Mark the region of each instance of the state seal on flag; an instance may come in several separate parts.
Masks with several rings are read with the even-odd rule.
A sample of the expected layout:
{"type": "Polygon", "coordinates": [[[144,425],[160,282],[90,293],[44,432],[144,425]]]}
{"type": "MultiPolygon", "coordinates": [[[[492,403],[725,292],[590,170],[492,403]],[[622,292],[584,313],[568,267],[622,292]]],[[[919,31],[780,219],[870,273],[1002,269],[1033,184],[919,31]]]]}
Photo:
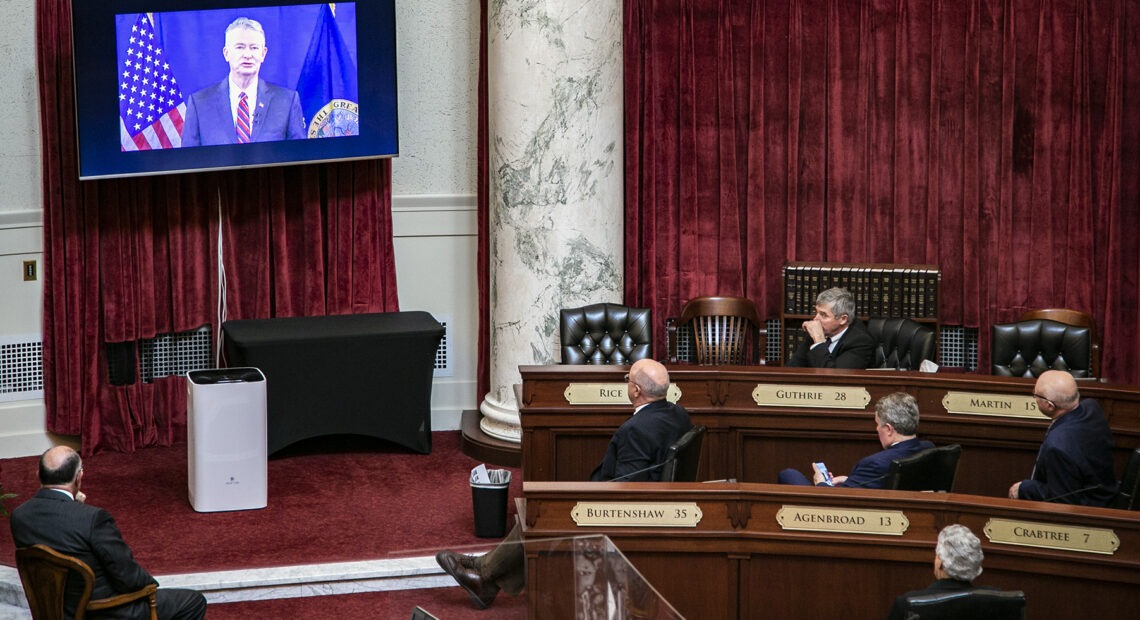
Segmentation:
{"type": "Polygon", "coordinates": [[[333,99],[326,104],[315,114],[308,127],[308,138],[320,138],[354,136],[359,135],[359,108],[358,103],[342,99],[333,99]]]}

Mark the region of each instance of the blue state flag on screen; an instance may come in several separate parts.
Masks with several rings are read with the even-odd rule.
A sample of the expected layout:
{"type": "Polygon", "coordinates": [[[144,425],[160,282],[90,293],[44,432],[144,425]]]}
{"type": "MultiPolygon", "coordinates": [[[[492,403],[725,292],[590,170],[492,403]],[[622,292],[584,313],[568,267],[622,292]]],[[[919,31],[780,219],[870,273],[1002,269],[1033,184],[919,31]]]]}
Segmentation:
{"type": "Polygon", "coordinates": [[[297,89],[300,96],[304,115],[308,123],[308,138],[351,136],[359,135],[359,112],[356,68],[329,4],[322,5],[299,79],[297,89]]]}
{"type": "Polygon", "coordinates": [[[128,151],[175,148],[181,146],[181,135],[186,105],[173,69],[164,54],[164,47],[156,36],[153,15],[144,13],[138,15],[133,24],[127,22],[117,33],[121,64],[118,70],[118,86],[121,150],[128,151]]]}

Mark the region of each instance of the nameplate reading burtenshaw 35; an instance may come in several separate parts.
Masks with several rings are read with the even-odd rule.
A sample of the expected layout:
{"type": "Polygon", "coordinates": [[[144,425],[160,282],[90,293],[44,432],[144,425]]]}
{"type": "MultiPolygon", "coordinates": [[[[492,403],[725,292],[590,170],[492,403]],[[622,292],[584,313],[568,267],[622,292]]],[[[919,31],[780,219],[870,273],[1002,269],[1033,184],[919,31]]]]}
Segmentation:
{"type": "Polygon", "coordinates": [[[784,530],[855,533],[900,536],[905,533],[909,526],[909,521],[902,511],[867,510],[825,507],[783,505],[777,513],[776,517],[779,524],[784,530]]]}
{"type": "Polygon", "coordinates": [[[1112,529],[1078,527],[1072,526],[991,518],[984,527],[984,531],[990,542],[994,543],[1113,555],[1120,545],[1120,540],[1112,529]]]}
{"type": "MultiPolygon", "coordinates": [[[[564,389],[564,397],[568,404],[573,405],[631,405],[627,393],[627,383],[571,383],[564,389]]],[[[675,384],[670,384],[666,398],[669,402],[675,403],[679,401],[682,395],[680,388],[675,384]]]]}
{"type": "Polygon", "coordinates": [[[946,393],[941,402],[948,413],[976,415],[1047,419],[1038,409],[1033,396],[1026,396],[1003,394],[971,393],[950,391],[946,393]]]}
{"type": "Polygon", "coordinates": [[[865,409],[872,397],[864,387],[827,386],[808,385],[758,384],[751,394],[757,406],[840,408],[865,409]]]}
{"type": "Polygon", "coordinates": [[[570,513],[573,520],[579,527],[694,527],[702,520],[703,513],[695,502],[578,502],[570,513]]]}

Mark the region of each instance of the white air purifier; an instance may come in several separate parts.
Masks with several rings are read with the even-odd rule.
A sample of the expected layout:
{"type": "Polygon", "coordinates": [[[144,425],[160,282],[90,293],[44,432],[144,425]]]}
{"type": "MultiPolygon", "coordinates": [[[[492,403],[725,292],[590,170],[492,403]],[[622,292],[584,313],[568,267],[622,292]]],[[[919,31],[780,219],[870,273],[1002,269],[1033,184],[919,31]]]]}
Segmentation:
{"type": "Polygon", "coordinates": [[[264,508],[267,504],[267,454],[266,379],[258,368],[228,368],[188,372],[188,467],[189,501],[196,512],[232,511],[264,508]]]}

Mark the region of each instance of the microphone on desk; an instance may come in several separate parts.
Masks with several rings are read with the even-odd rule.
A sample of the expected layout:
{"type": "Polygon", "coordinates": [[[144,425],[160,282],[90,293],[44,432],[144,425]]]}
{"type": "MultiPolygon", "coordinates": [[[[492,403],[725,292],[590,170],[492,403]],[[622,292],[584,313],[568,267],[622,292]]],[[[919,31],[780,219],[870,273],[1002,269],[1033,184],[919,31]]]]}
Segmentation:
{"type": "Polygon", "coordinates": [[[1039,501],[1054,502],[1061,499],[1067,498],[1071,496],[1084,493],[1095,490],[1101,490],[1105,488],[1102,484],[1099,484],[1087,487],[1076,490],[1060,495],[1054,497],[1041,500],[1039,501]]]}
{"type": "Polygon", "coordinates": [[[622,481],[638,475],[644,473],[660,468],[667,464],[669,461],[667,460],[645,468],[634,471],[612,479],[607,481],[611,482],[622,481]]]}

